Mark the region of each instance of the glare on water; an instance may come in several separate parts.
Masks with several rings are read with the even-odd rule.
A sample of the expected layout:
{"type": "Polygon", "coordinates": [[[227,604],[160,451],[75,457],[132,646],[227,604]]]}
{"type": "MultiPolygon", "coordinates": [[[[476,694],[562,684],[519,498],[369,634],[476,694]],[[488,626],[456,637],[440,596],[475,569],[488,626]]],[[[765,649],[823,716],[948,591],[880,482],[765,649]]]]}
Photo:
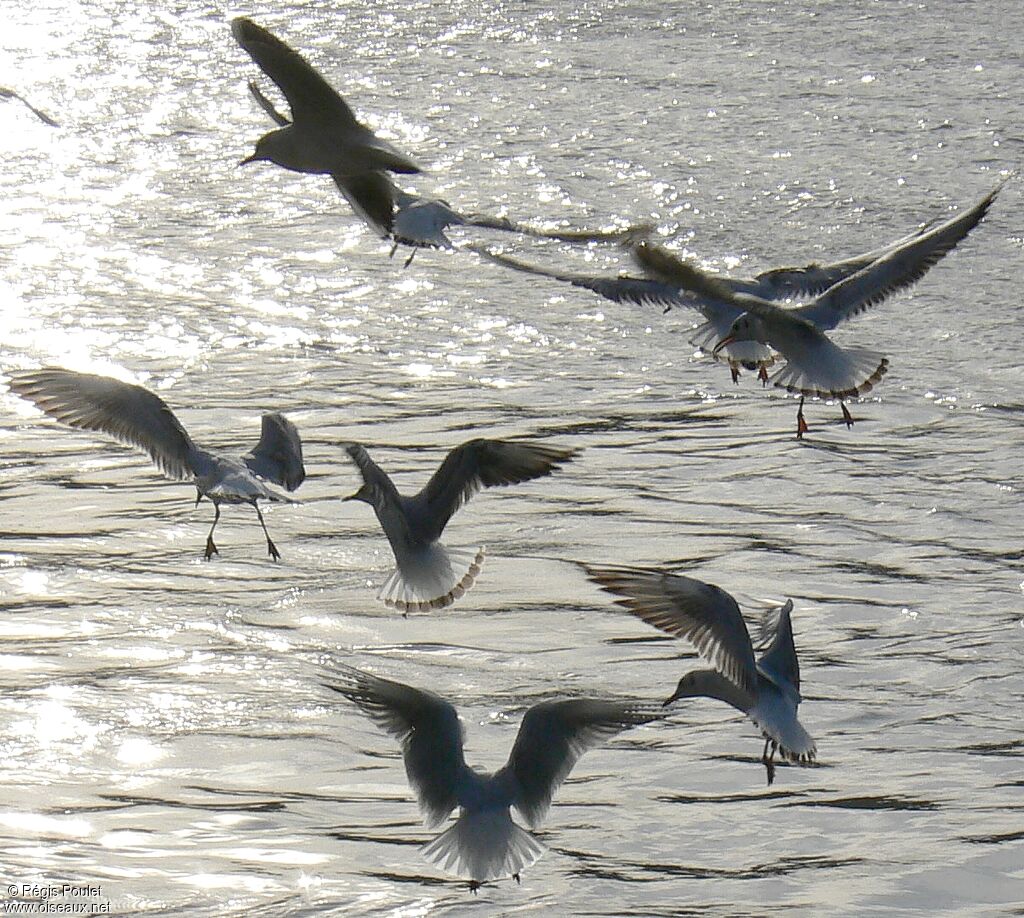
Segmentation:
{"type": "MultiPolygon", "coordinates": [[[[162,395],[201,445],[244,452],[258,439],[261,412],[283,410],[302,431],[308,475],[299,506],[274,506],[266,516],[284,560],[271,564],[251,510],[225,507],[213,563],[200,557],[212,513],[188,485],[167,483],[141,453],[56,425],[10,394],[0,394],[0,716],[0,838],[8,883],[98,885],[113,911],[230,915],[495,912],[618,914],[892,911],[1007,912],[1024,907],[1021,475],[1022,185],[1010,180],[983,224],[910,292],[870,310],[835,336],[887,354],[891,370],[845,430],[834,405],[808,403],[809,437],[795,441],[795,402],[695,353],[687,338],[696,315],[623,306],[556,282],[513,274],[468,252],[419,252],[409,269],[355,217],[327,178],[238,163],[269,124],[245,88],[259,73],[209,4],[7,3],[0,80],[61,123],[52,129],[21,105],[0,101],[0,372],[48,363],[138,381],[162,395]],[[522,879],[483,888],[478,897],[417,858],[424,829],[395,743],[319,683],[333,660],[443,693],[469,722],[467,760],[500,768],[527,707],[563,693],[666,698],[694,655],[616,610],[571,562],[663,564],[757,603],[792,597],[804,699],[799,715],[819,745],[816,768],[783,767],[767,790],[754,730],[722,706],[695,700],[666,723],[638,728],[585,755],[558,794],[540,837],[550,850],[522,879]],[[420,487],[449,448],[471,437],[519,434],[585,450],[553,478],[480,494],[450,523],[448,544],[489,550],[477,586],[450,610],[403,619],[373,599],[393,560],[369,507],[339,501],[358,485],[341,443],[365,442],[404,492],[420,487]]],[[[979,199],[1021,161],[1020,4],[715,3],[455,3],[290,4],[245,12],[307,54],[371,127],[428,168],[403,184],[456,206],[557,227],[656,222],[666,243],[714,268],[741,273],[861,253],[979,199]]],[[[591,272],[635,270],[616,248],[494,238],[524,258],[591,272]]]]}

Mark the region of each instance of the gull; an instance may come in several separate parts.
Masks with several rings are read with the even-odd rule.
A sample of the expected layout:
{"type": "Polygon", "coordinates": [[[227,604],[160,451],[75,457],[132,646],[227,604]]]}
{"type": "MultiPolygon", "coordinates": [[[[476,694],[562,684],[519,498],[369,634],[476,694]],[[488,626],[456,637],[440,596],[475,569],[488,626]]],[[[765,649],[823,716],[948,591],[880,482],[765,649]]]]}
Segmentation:
{"type": "Polygon", "coordinates": [[[305,480],[301,442],[295,426],[280,413],[263,414],[260,441],[240,461],[207,451],[196,445],[166,403],[144,387],[104,376],[82,373],[60,368],[46,367],[10,373],[10,390],[33,403],[46,414],[75,428],[102,432],[148,453],[157,467],[170,478],[182,481],[192,477],[197,490],[196,506],[204,496],[214,503],[215,517],[206,541],[205,560],[219,553],[212,536],[220,517],[220,503],[249,504],[254,508],[266,538],[269,555],[276,561],[281,557],[270,536],[257,501],[298,502],[268,487],[262,478],[293,492],[305,480]]]}
{"type": "MultiPolygon", "coordinates": [[[[777,361],[772,349],[763,341],[734,338],[716,351],[713,345],[729,336],[733,323],[746,310],[734,300],[736,294],[748,295],[775,302],[787,300],[805,301],[821,296],[829,289],[887,256],[893,259],[890,263],[919,273],[912,280],[918,279],[977,225],[1000,190],[1001,185],[972,208],[942,222],[935,221],[887,245],[853,257],[823,265],[812,262],[802,267],[777,267],[748,278],[713,275],[721,287],[697,290],[683,284],[672,272],[680,262],[663,249],[650,245],[634,247],[634,254],[651,277],[605,277],[544,268],[477,246],[473,250],[490,260],[516,270],[550,278],[590,290],[610,300],[642,306],[659,306],[666,312],[677,307],[694,308],[703,315],[705,322],[694,329],[692,343],[719,359],[726,357],[734,383],[738,380],[740,368],[757,371],[764,385],[769,381],[767,370],[777,361]]],[[[873,275],[878,288],[865,284],[846,288],[841,306],[851,316],[886,295],[887,274],[873,275]]]]}
{"type": "Polygon", "coordinates": [[[958,245],[983,218],[1006,180],[971,208],[908,239],[797,307],[785,308],[755,294],[731,288],[728,282],[676,257],[659,247],[642,242],[634,248],[635,257],[656,277],[701,297],[729,303],[736,312],[728,329],[712,350],[716,354],[736,342],[754,342],[769,346],[783,356],[787,363],[770,378],[774,385],[802,395],[797,417],[797,439],[808,430],[802,409],[805,396],[839,399],[845,424],[849,427],[854,423],[844,400],[868,393],[887,371],[889,362],[882,354],[866,348],[835,345],[824,333],[917,282],[928,270],[958,245]]]}
{"type": "Polygon", "coordinates": [[[484,549],[470,550],[446,548],[439,540],[451,516],[482,488],[520,483],[549,475],[578,454],[577,450],[513,440],[474,438],[451,450],[425,487],[412,497],[400,494],[388,476],[375,464],[363,446],[352,442],[345,447],[347,454],[358,467],[364,482],[358,491],[343,500],[359,500],[372,506],[394,553],[397,566],[378,591],[377,598],[407,615],[409,611],[425,611],[450,605],[470,589],[484,561],[484,549]]]}
{"type": "Polygon", "coordinates": [[[549,809],[553,795],[585,751],[628,728],[664,718],[664,709],[637,701],[578,698],[540,702],[526,711],[507,763],[492,775],[469,768],[464,759],[464,732],[456,708],[435,693],[378,677],[349,666],[338,666],[337,682],[324,682],[325,687],[339,693],[357,705],[380,729],[400,741],[408,780],[415,792],[428,829],[438,827],[457,806],[460,811],[456,823],[420,849],[423,858],[440,869],[468,879],[474,892],[485,882],[510,876],[519,882],[521,871],[536,862],[547,848],[512,820],[509,807],[514,807],[531,828],[538,828],[549,809]]]}
{"type": "MultiPolygon", "coordinates": [[[[543,230],[505,218],[457,211],[448,202],[438,198],[429,198],[409,192],[399,187],[382,170],[351,176],[333,175],[336,186],[356,213],[380,237],[394,241],[390,255],[394,256],[400,244],[413,248],[404,264],[409,267],[418,248],[454,249],[453,243],[444,231],[451,226],[465,226],[509,232],[557,241],[582,243],[599,242],[628,243],[638,241],[653,232],[653,226],[644,224],[613,230],[543,230]]],[[[291,124],[254,82],[248,84],[251,95],[272,120],[281,127],[291,124]]]]}
{"type": "Polygon", "coordinates": [[[644,621],[676,637],[690,641],[715,669],[691,671],[682,677],[672,695],[663,703],[667,706],[682,698],[701,696],[721,700],[747,715],[761,731],[765,741],[762,762],[766,768],[768,785],[774,783],[776,750],[786,760],[801,763],[812,762],[816,755],[816,744],[796,717],[801,698],[799,666],[791,626],[792,600],[782,605],[770,644],[757,663],[747,628],[735,599],[719,587],[696,579],[652,569],[583,564],[589,578],[617,598],[616,602],[644,621]]]}
{"type": "Polygon", "coordinates": [[[357,198],[359,215],[381,220],[393,207],[391,185],[384,172],[417,173],[421,168],[411,159],[359,122],[346,102],[299,54],[264,28],[242,16],[231,21],[232,34],[241,46],[283,93],[291,110],[291,121],[267,108],[279,127],[259,139],[254,153],[241,162],[269,161],[291,170],[306,173],[329,174],[348,199],[357,198]]]}
{"type": "Polygon", "coordinates": [[[47,114],[34,106],[23,96],[10,88],[4,87],[0,87],[0,99],[15,99],[21,102],[35,115],[43,122],[52,127],[59,127],[59,124],[47,114]]]}

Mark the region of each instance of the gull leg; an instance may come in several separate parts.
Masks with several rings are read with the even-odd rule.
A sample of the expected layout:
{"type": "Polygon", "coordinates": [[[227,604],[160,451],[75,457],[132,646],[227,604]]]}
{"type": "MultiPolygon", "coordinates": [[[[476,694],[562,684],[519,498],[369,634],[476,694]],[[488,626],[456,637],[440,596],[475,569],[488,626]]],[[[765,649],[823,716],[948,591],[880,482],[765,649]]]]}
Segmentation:
{"type": "Polygon", "coordinates": [[[473,880],[469,880],[469,890],[473,895],[477,895],[478,890],[482,885],[479,881],[473,880]]]}
{"type": "Polygon", "coordinates": [[[276,561],[280,560],[281,555],[278,551],[267,530],[263,516],[257,502],[254,499],[253,505],[266,537],[268,552],[271,557],[276,561]]]}
{"type": "Polygon", "coordinates": [[[848,429],[853,427],[854,419],[846,407],[845,402],[841,401],[840,403],[842,409],[843,419],[846,424],[848,429]]]}
{"type": "Polygon", "coordinates": [[[513,879],[516,881],[517,885],[521,885],[521,880],[520,875],[518,872],[513,874],[513,879]]]}
{"type": "Polygon", "coordinates": [[[767,782],[769,786],[774,782],[775,772],[774,758],[777,746],[777,743],[769,738],[766,741],[762,761],[766,768],[767,774],[767,782]]]}
{"type": "Polygon", "coordinates": [[[797,433],[797,439],[803,439],[803,434],[809,430],[808,426],[806,423],[803,412],[804,398],[802,395],[798,409],[797,422],[798,426],[797,433]]]}
{"type": "Polygon", "coordinates": [[[205,556],[205,560],[209,561],[214,554],[220,554],[213,540],[213,533],[220,516],[219,501],[214,500],[215,512],[215,517],[206,541],[205,556]]]}
{"type": "Polygon", "coordinates": [[[202,492],[197,489],[197,495],[195,503],[195,507],[197,507],[203,498],[202,492]]]}
{"type": "Polygon", "coordinates": [[[769,378],[766,367],[762,364],[759,368],[758,378],[761,382],[763,388],[768,386],[769,378]]]}
{"type": "Polygon", "coordinates": [[[396,241],[393,245],[389,254],[389,258],[393,258],[400,244],[396,241]]]}
{"type": "Polygon", "coordinates": [[[733,383],[738,384],[739,379],[740,375],[739,370],[734,364],[730,364],[730,371],[733,383]]]}
{"type": "Polygon", "coordinates": [[[412,262],[418,248],[413,247],[411,252],[409,256],[404,263],[404,267],[407,268],[412,262]]]}

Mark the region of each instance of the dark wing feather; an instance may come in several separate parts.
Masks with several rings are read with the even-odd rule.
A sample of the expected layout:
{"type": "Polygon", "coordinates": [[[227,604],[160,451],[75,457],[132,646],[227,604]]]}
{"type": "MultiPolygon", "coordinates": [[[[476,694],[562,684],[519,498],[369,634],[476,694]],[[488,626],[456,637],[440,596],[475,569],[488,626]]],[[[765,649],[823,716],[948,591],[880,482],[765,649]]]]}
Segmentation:
{"type": "Polygon", "coordinates": [[[616,596],[616,602],[644,621],[672,635],[689,641],[723,676],[753,695],[757,695],[757,672],[750,636],[735,598],[718,587],[698,580],[653,569],[602,566],[583,564],[583,568],[591,579],[606,591],[616,596]]]}
{"type": "Polygon", "coordinates": [[[291,124],[291,121],[279,112],[270,100],[260,89],[254,81],[249,81],[247,84],[251,95],[264,111],[280,128],[291,124]]]}
{"type": "Polygon", "coordinates": [[[556,447],[523,441],[478,438],[464,443],[452,450],[415,500],[426,507],[429,517],[437,525],[435,538],[440,535],[451,516],[476,493],[483,488],[516,484],[548,475],[579,453],[576,449],[556,447]]]}
{"type": "Polygon", "coordinates": [[[295,491],[305,479],[301,439],[295,425],[283,415],[275,412],[262,415],[261,437],[256,447],[243,457],[244,464],[252,471],[264,479],[285,487],[289,491],[295,491]]]}
{"type": "Polygon", "coordinates": [[[628,728],[659,719],[665,715],[662,707],[638,702],[580,698],[576,699],[543,702],[530,708],[524,717],[506,767],[515,777],[518,790],[513,804],[530,826],[536,828],[544,818],[555,792],[584,752],[606,739],[628,728]]]}
{"type": "Polygon", "coordinates": [[[293,120],[323,121],[342,126],[356,126],[358,122],[346,102],[302,56],[264,28],[242,16],[232,21],[231,28],[233,36],[254,61],[279,88],[288,100],[293,120]]]}
{"type": "Polygon", "coordinates": [[[427,824],[431,828],[441,823],[458,804],[457,791],[459,780],[466,768],[463,752],[463,729],[453,705],[433,693],[372,675],[351,667],[339,666],[334,674],[337,681],[322,683],[328,688],[343,695],[359,707],[381,729],[398,740],[401,745],[408,779],[417,796],[427,824]]]}
{"type": "Polygon", "coordinates": [[[195,449],[191,439],[166,403],[156,395],[140,386],[107,377],[57,368],[43,368],[38,370],[10,373],[10,389],[32,402],[48,415],[75,428],[103,432],[122,442],[143,449],[167,476],[181,480],[191,477],[190,453],[195,449]]]}

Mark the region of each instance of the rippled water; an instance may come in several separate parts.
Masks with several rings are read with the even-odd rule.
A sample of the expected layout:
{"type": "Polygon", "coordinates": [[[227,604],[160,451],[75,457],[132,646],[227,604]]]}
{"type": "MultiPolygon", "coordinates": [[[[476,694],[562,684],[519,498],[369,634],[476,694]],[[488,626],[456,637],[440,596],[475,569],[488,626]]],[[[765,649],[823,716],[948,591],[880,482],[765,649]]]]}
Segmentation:
{"type": "MultiPolygon", "coordinates": [[[[353,216],[326,179],[237,164],[267,125],[244,88],[257,71],[206,3],[6,3],[0,79],[62,122],[55,131],[12,102],[0,104],[0,370],[46,363],[130,374],[160,392],[203,445],[248,449],[264,410],[285,410],[303,431],[309,475],[298,507],[274,507],[267,521],[285,559],[269,564],[253,514],[227,507],[219,529],[220,559],[199,559],[211,508],[193,508],[191,486],[167,484],[139,453],[57,427],[12,395],[0,395],[1,856],[7,883],[93,883],[120,913],[239,915],[470,912],[619,913],[1020,912],[1024,907],[1021,459],[1024,440],[1021,181],[1010,181],[983,225],[914,290],[858,319],[836,337],[886,351],[892,370],[846,431],[835,405],[809,405],[810,438],[794,440],[795,402],[696,356],[687,341],[691,316],[618,306],[556,283],[512,275],[467,253],[420,252],[408,271],[353,216]],[[819,742],[819,768],[784,768],[766,790],[756,731],[719,704],[693,703],[670,722],[629,732],[580,760],[539,835],[552,850],[522,878],[483,889],[477,898],[418,859],[423,828],[395,744],[318,683],[335,659],[445,693],[466,717],[469,761],[492,769],[504,762],[525,707],[563,692],[664,697],[693,657],[613,607],[568,561],[658,563],[713,581],[749,600],[793,597],[804,684],[803,721],[819,742]],[[478,587],[450,611],[403,620],[373,600],[391,558],[367,506],[340,503],[357,481],[338,443],[360,439],[407,490],[418,487],[450,447],[474,435],[536,434],[585,452],[555,478],[481,495],[452,522],[449,543],[490,548],[478,587]]],[[[862,252],[983,195],[1022,160],[1022,14],[1019,3],[718,3],[667,11],[664,3],[451,3],[267,5],[251,15],[306,52],[372,125],[430,168],[411,185],[458,205],[546,223],[598,226],[653,218],[680,249],[735,272],[862,252]]],[[[615,251],[521,244],[523,255],[611,273],[628,266],[615,251]]]]}

